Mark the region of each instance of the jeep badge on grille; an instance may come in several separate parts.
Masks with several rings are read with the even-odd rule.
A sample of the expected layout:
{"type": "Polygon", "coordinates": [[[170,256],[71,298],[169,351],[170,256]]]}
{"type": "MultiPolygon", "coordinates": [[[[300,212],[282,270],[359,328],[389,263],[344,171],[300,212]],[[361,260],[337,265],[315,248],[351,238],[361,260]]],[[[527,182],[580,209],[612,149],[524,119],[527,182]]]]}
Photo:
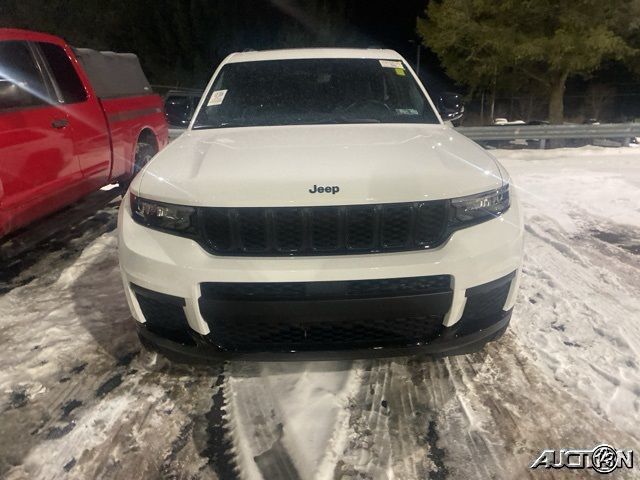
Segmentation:
{"type": "Polygon", "coordinates": [[[333,185],[335,186],[319,186],[314,184],[312,189],[309,189],[309,193],[328,193],[335,194],[339,192],[340,190],[339,186],[333,185]]]}

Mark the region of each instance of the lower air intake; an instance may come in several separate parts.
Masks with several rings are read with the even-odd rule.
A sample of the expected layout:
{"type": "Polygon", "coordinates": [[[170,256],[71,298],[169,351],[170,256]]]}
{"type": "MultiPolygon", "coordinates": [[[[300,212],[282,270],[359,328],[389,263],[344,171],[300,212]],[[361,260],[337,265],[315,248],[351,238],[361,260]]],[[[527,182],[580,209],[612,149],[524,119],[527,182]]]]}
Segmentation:
{"type": "Polygon", "coordinates": [[[145,327],[151,332],[174,341],[185,344],[194,344],[193,340],[189,333],[190,330],[184,310],[184,306],[185,302],[182,298],[151,291],[135,285],[131,285],[145,320],[145,327]]]}
{"type": "Polygon", "coordinates": [[[452,296],[450,275],[344,281],[300,282],[201,283],[200,312],[211,329],[207,339],[221,349],[236,352],[338,350],[359,348],[402,347],[429,342],[441,334],[444,316],[450,308],[452,296]]]}

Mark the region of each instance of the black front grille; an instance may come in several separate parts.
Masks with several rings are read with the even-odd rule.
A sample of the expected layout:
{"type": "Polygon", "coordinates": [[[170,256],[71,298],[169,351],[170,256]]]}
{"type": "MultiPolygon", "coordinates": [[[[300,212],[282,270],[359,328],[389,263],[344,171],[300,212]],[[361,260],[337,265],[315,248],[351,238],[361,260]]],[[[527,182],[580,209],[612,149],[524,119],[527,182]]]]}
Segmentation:
{"type": "Polygon", "coordinates": [[[214,253],[224,255],[326,255],[411,250],[432,248],[442,243],[446,237],[448,210],[446,200],[410,203],[317,207],[231,208],[202,208],[199,213],[205,248],[214,253]]]}

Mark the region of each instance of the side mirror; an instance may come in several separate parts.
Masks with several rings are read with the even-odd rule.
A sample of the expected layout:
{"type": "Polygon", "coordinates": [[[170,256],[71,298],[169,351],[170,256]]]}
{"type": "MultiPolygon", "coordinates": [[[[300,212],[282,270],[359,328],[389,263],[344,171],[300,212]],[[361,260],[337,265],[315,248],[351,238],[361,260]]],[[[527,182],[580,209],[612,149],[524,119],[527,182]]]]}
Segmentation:
{"type": "Polygon", "coordinates": [[[164,107],[166,120],[170,125],[181,128],[185,128],[190,122],[196,107],[199,99],[194,101],[194,99],[188,96],[176,95],[166,97],[164,107]]]}
{"type": "Polygon", "coordinates": [[[437,105],[439,113],[444,121],[450,121],[455,125],[459,124],[459,121],[463,118],[465,109],[462,95],[456,93],[446,92],[439,96],[437,105]]]}

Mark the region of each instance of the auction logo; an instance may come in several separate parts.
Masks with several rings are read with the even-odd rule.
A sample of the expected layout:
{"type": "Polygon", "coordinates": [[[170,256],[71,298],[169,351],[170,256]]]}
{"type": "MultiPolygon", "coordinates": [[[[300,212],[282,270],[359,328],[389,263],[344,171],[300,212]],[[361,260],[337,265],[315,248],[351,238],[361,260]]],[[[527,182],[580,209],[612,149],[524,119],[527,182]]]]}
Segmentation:
{"type": "Polygon", "coordinates": [[[580,469],[590,468],[598,473],[605,474],[613,472],[616,468],[633,468],[633,450],[617,450],[606,444],[601,444],[590,450],[586,449],[562,449],[558,451],[554,450],[544,450],[538,458],[531,464],[530,468],[535,469],[539,467],[559,469],[561,468],[580,469]]]}

